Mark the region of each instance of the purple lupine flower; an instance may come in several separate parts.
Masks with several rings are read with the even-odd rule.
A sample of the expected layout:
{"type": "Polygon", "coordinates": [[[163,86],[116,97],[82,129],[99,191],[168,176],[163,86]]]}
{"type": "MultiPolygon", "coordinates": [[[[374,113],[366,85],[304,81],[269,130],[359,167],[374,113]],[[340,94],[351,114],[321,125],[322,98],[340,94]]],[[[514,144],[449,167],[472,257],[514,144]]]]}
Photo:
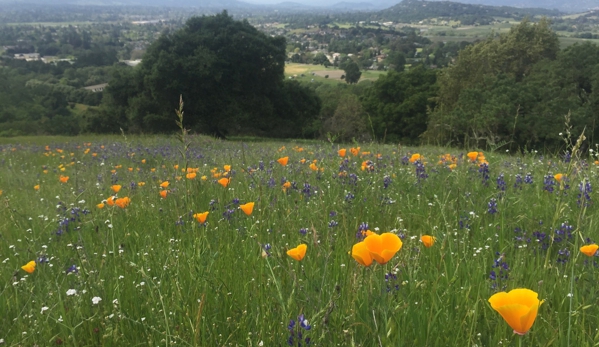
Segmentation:
{"type": "Polygon", "coordinates": [[[497,189],[501,191],[505,191],[507,187],[507,185],[504,178],[504,174],[502,173],[497,177],[496,181],[497,185],[497,189]]]}
{"type": "Polygon", "coordinates": [[[566,248],[562,249],[561,248],[558,252],[557,263],[560,264],[565,264],[568,262],[570,255],[570,251],[566,248]]]}
{"type": "Polygon", "coordinates": [[[351,192],[348,192],[345,197],[345,201],[347,202],[351,202],[355,197],[351,192]]]}
{"type": "Polygon", "coordinates": [[[531,173],[527,173],[524,179],[524,183],[527,184],[533,184],[533,177],[531,173]]]}
{"type": "Polygon", "coordinates": [[[426,170],[424,164],[419,160],[418,160],[414,162],[414,164],[416,168],[416,176],[418,180],[418,183],[420,183],[420,181],[425,179],[428,178],[428,173],[427,175],[426,170]]]}
{"type": "Polygon", "coordinates": [[[572,234],[573,226],[569,225],[568,222],[565,222],[561,224],[559,228],[555,230],[554,241],[555,242],[560,242],[564,240],[564,239],[571,240],[573,236],[572,234]]]}
{"type": "Polygon", "coordinates": [[[487,185],[490,177],[489,174],[489,168],[487,163],[484,163],[480,164],[478,171],[480,173],[483,184],[487,185]]]}
{"type": "Polygon", "coordinates": [[[300,234],[305,235],[307,234],[308,230],[307,228],[302,228],[299,230],[300,234]]]}
{"type": "Polygon", "coordinates": [[[544,186],[543,190],[550,192],[548,193],[553,193],[556,183],[555,179],[553,175],[545,175],[544,178],[544,186]]]}
{"type": "Polygon", "coordinates": [[[515,177],[515,182],[513,186],[516,189],[522,189],[523,179],[521,174],[516,174],[515,177]]]}
{"type": "Polygon", "coordinates": [[[577,202],[579,206],[582,206],[587,207],[590,205],[591,201],[590,193],[592,192],[592,189],[590,181],[586,178],[584,179],[579,184],[579,189],[580,193],[578,194],[578,198],[577,202]]]}
{"type": "Polygon", "coordinates": [[[492,215],[498,212],[497,207],[497,201],[495,198],[491,198],[488,204],[488,210],[487,212],[492,215]]]}
{"type": "Polygon", "coordinates": [[[385,188],[386,190],[391,183],[392,181],[390,177],[390,176],[386,175],[388,176],[384,176],[383,182],[384,186],[384,190],[385,188]]]}

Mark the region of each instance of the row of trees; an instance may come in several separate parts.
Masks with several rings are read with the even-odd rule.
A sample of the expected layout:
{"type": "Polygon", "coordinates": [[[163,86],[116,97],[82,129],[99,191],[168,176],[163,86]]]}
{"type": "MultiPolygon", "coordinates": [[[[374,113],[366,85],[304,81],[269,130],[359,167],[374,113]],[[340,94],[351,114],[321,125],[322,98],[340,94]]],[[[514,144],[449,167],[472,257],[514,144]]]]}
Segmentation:
{"type": "Polygon", "coordinates": [[[134,69],[124,65],[115,65],[109,68],[75,68],[68,64],[50,65],[12,61],[0,73],[0,123],[3,129],[25,130],[28,121],[44,127],[49,134],[84,131],[153,133],[177,131],[174,114],[181,94],[185,102],[185,127],[193,131],[222,137],[238,134],[278,137],[317,137],[332,136],[344,141],[355,139],[373,139],[386,142],[452,144],[460,146],[530,148],[555,147],[562,143],[558,134],[564,129],[564,116],[568,115],[574,133],[594,134],[599,113],[599,47],[592,44],[575,45],[561,51],[557,37],[546,20],[535,23],[524,21],[497,39],[492,38],[463,48],[452,65],[443,69],[430,69],[420,63],[402,72],[404,57],[400,51],[387,57],[395,61],[396,68],[376,81],[355,84],[361,74],[355,60],[344,61],[347,84],[302,84],[284,79],[286,43],[284,38],[266,36],[245,21],[235,21],[225,12],[215,16],[191,18],[182,29],[163,35],[149,47],[141,65],[134,69]],[[94,94],[83,91],[80,86],[105,77],[109,69],[113,75],[101,101],[94,94]],[[90,109],[79,118],[74,118],[73,104],[100,105],[90,109]]]}

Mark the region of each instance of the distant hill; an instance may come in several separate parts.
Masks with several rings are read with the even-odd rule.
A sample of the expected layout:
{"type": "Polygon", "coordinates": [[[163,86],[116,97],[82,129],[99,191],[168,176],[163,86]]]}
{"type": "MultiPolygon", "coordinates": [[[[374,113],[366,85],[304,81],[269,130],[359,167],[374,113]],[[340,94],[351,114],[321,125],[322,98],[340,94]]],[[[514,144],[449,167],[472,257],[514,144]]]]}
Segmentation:
{"type": "Polygon", "coordinates": [[[446,1],[405,0],[400,3],[377,13],[377,17],[384,20],[403,22],[412,22],[422,20],[429,18],[439,18],[449,20],[460,20],[464,24],[484,24],[493,20],[494,17],[522,18],[526,16],[544,16],[551,17],[563,15],[560,11],[541,8],[521,8],[505,6],[492,6],[468,4],[446,1]]]}
{"type": "MultiPolygon", "coordinates": [[[[599,0],[520,0],[461,0],[462,3],[477,4],[495,6],[509,6],[521,8],[533,8],[537,7],[548,9],[555,9],[566,12],[583,12],[593,8],[599,8],[599,0]]],[[[435,2],[439,0],[431,0],[435,2]]]]}

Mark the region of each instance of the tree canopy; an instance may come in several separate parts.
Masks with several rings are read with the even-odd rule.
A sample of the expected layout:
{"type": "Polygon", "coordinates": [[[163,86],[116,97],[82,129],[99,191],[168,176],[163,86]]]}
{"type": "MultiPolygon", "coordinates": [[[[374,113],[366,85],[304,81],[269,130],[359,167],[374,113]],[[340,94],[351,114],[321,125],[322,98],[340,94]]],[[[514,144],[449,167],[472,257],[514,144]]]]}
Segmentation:
{"type": "MultiPolygon", "coordinates": [[[[126,74],[116,75],[108,89],[104,115],[127,121],[130,131],[153,132],[171,131],[175,129],[174,112],[181,94],[185,102],[185,115],[184,126],[199,132],[222,136],[228,133],[249,133],[260,135],[270,132],[276,124],[285,124],[281,119],[289,119],[289,114],[300,114],[304,117],[311,117],[303,111],[320,107],[311,103],[303,104],[280,102],[286,98],[282,93],[297,91],[300,86],[284,87],[285,38],[281,37],[269,37],[260,32],[246,21],[235,21],[226,12],[213,16],[194,17],[188,20],[185,26],[176,32],[164,34],[148,48],[140,68],[136,70],[131,82],[126,74]],[[287,107],[295,108],[292,113],[287,107]]],[[[294,131],[278,131],[291,136],[301,136],[301,129],[288,124],[294,131]]],[[[317,108],[312,116],[319,114],[317,108]]]]}

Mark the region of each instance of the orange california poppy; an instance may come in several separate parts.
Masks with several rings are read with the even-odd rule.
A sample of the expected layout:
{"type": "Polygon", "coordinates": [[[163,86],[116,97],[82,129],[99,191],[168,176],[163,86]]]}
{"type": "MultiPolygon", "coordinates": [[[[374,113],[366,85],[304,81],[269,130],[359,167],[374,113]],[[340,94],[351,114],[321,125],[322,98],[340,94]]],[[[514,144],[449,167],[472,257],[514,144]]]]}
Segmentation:
{"type": "Polygon", "coordinates": [[[318,169],[318,167],[313,163],[312,162],[309,166],[309,168],[313,171],[317,171],[318,169]]]}
{"type": "Polygon", "coordinates": [[[109,206],[113,206],[114,204],[114,202],[116,198],[117,197],[111,196],[106,200],[106,204],[109,206]]]}
{"type": "Polygon", "coordinates": [[[410,163],[413,163],[417,161],[422,161],[424,159],[420,154],[416,153],[412,155],[409,160],[410,163]]]}
{"type": "Polygon", "coordinates": [[[561,182],[563,179],[565,175],[564,175],[560,173],[556,174],[555,173],[554,177],[556,181],[561,182]]]}
{"type": "Polygon", "coordinates": [[[435,237],[428,235],[425,235],[421,236],[421,242],[422,242],[424,246],[428,248],[433,246],[435,242],[435,237]]]}
{"type": "Polygon", "coordinates": [[[523,335],[529,331],[535,321],[539,307],[543,302],[538,299],[538,294],[530,289],[518,288],[520,289],[514,289],[509,292],[500,292],[495,294],[488,300],[492,308],[500,314],[516,334],[523,335]]]}
{"type": "Polygon", "coordinates": [[[40,189],[40,185],[39,184],[34,186],[34,190],[39,190],[40,189]]]}
{"type": "Polygon", "coordinates": [[[21,269],[22,269],[26,272],[30,274],[34,272],[36,267],[36,262],[33,260],[27,263],[27,264],[22,266],[21,269]]]}
{"type": "Polygon", "coordinates": [[[347,152],[345,148],[342,149],[341,148],[338,152],[338,154],[340,157],[344,157],[346,156],[346,152],[347,152]]]}
{"type": "Polygon", "coordinates": [[[470,161],[475,162],[477,159],[479,155],[479,152],[469,152],[467,153],[467,157],[468,157],[470,161]]]}
{"type": "Polygon", "coordinates": [[[360,147],[355,148],[352,147],[351,149],[350,147],[350,151],[353,156],[357,156],[360,152],[360,147]]]}
{"type": "Polygon", "coordinates": [[[194,172],[189,172],[191,173],[187,173],[186,176],[187,179],[193,179],[198,175],[194,172]]]}
{"type": "Polygon", "coordinates": [[[161,183],[160,186],[162,188],[166,189],[169,185],[169,181],[165,181],[161,183]]]}
{"type": "Polygon", "coordinates": [[[66,176],[60,175],[59,180],[62,183],[67,183],[69,179],[69,176],[66,176]]]}
{"type": "Polygon", "coordinates": [[[285,166],[287,165],[289,158],[287,155],[286,157],[284,157],[277,159],[277,161],[280,165],[285,166]]]}
{"type": "Polygon", "coordinates": [[[129,197],[122,197],[124,198],[119,198],[114,201],[114,204],[119,207],[124,209],[125,208],[129,205],[131,201],[129,197]]]}
{"type": "Polygon", "coordinates": [[[168,191],[166,190],[162,190],[161,192],[160,190],[160,194],[161,198],[166,199],[167,195],[168,195],[168,191]]]}
{"type": "Polygon", "coordinates": [[[231,171],[231,165],[224,165],[224,170],[227,172],[231,171]]]}
{"type": "Polygon", "coordinates": [[[373,259],[365,243],[363,242],[359,242],[352,247],[352,251],[351,254],[354,259],[359,263],[364,266],[369,267],[372,263],[373,259]]]}
{"type": "Polygon", "coordinates": [[[590,257],[592,257],[596,254],[599,247],[597,244],[589,244],[591,245],[586,245],[581,247],[580,250],[580,252],[590,257]]]}
{"type": "Polygon", "coordinates": [[[254,206],[254,202],[248,202],[248,203],[241,205],[240,204],[240,209],[248,216],[252,214],[254,206]]]}
{"type": "Polygon", "coordinates": [[[145,186],[145,182],[141,181],[140,183],[139,181],[137,185],[141,187],[141,186],[145,186]]]}
{"type": "Polygon", "coordinates": [[[228,178],[222,178],[217,181],[221,186],[222,186],[226,188],[230,182],[230,179],[228,178]]]}
{"type": "Polygon", "coordinates": [[[376,234],[369,235],[363,240],[372,257],[376,261],[381,264],[385,264],[400,250],[402,246],[402,242],[399,237],[395,234],[391,233],[384,233],[380,235],[376,234]]]}
{"type": "Polygon", "coordinates": [[[111,188],[112,189],[114,193],[118,193],[121,189],[122,186],[120,185],[112,185],[111,188]]]}
{"type": "Polygon", "coordinates": [[[194,214],[193,216],[199,223],[203,224],[207,221],[206,220],[209,213],[208,210],[207,212],[199,213],[194,214]]]}
{"type": "Polygon", "coordinates": [[[287,251],[287,255],[298,261],[301,261],[304,257],[306,253],[307,249],[307,245],[305,244],[301,244],[294,248],[287,251]]]}
{"type": "Polygon", "coordinates": [[[282,186],[283,191],[285,191],[291,187],[291,183],[288,181],[286,181],[282,186]]]}
{"type": "Polygon", "coordinates": [[[96,205],[97,208],[102,209],[106,206],[105,205],[104,203],[100,203],[96,205]]]}

